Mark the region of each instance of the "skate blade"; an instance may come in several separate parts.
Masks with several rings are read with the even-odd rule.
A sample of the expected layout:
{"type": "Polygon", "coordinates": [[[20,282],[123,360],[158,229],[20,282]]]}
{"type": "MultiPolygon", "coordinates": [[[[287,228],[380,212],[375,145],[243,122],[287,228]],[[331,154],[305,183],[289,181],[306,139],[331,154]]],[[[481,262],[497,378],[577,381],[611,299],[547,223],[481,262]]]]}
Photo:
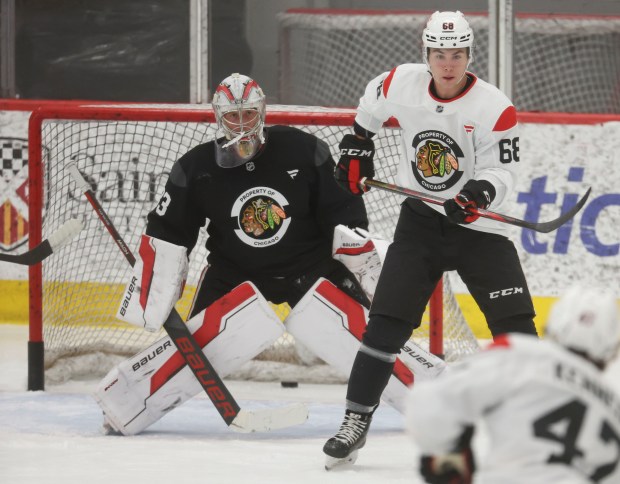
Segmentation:
{"type": "Polygon", "coordinates": [[[329,456],[326,457],[325,469],[328,471],[336,469],[345,468],[352,466],[356,462],[358,455],[358,450],[354,450],[350,455],[344,458],[336,458],[329,456]]]}

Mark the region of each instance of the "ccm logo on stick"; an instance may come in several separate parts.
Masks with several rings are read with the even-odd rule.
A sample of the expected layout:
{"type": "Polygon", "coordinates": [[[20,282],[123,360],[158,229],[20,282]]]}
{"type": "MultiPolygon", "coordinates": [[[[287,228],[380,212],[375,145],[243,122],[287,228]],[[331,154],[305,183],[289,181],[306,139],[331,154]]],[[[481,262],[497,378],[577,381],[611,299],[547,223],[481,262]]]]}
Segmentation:
{"type": "Polygon", "coordinates": [[[490,299],[506,296],[514,294],[522,294],[523,292],[523,288],[521,287],[514,287],[516,288],[511,288],[503,289],[499,291],[495,291],[490,293],[490,299]]]}

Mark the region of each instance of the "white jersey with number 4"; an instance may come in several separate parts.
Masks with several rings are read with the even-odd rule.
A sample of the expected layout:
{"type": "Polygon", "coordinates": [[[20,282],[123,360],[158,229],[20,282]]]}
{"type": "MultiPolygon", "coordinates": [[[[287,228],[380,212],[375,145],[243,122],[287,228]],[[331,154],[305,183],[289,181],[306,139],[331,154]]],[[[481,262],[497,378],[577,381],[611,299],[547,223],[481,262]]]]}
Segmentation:
{"type": "MultiPolygon", "coordinates": [[[[356,121],[363,128],[374,133],[378,132],[385,121],[391,117],[396,118],[402,128],[399,173],[400,183],[414,190],[450,198],[454,197],[469,179],[488,180],[496,188],[496,197],[489,209],[496,211],[513,192],[519,168],[519,138],[516,111],[509,99],[497,88],[469,73],[470,83],[464,92],[452,99],[443,100],[432,94],[430,87],[432,77],[424,64],[404,64],[373,79],[368,85],[358,107],[356,121]]],[[[503,234],[507,231],[504,225],[488,219],[481,218],[466,227],[478,230],[503,234]]],[[[434,209],[443,213],[443,206],[429,205],[434,209]]]]}
{"type": "Polygon", "coordinates": [[[549,341],[525,335],[513,334],[500,337],[490,348],[455,366],[435,380],[415,383],[410,396],[408,422],[410,432],[423,454],[435,455],[449,453],[466,425],[474,425],[482,418],[490,439],[488,453],[479,460],[474,483],[530,484],[569,483],[620,483],[620,397],[604,381],[600,371],[586,360],[549,341]]]}

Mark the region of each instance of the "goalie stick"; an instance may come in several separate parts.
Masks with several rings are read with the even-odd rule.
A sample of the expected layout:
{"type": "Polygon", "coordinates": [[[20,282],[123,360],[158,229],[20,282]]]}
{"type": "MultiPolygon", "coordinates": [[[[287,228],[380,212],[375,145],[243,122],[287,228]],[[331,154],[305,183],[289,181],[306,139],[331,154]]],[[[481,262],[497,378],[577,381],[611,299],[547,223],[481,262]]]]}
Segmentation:
{"type": "MultiPolygon", "coordinates": [[[[241,409],[230,392],[205,355],[176,309],[173,309],[163,326],[185,361],[227,425],[235,431],[244,433],[255,432],[263,432],[291,426],[303,423],[308,418],[308,408],[303,404],[295,404],[290,406],[277,408],[267,408],[253,411],[241,409]]],[[[82,191],[128,261],[133,267],[136,259],[99,202],[88,183],[83,177],[75,164],[69,164],[68,169],[79,190],[82,191]]]]}
{"type": "Polygon", "coordinates": [[[8,262],[23,265],[31,266],[39,263],[68,243],[82,230],[83,226],[82,222],[76,219],[70,219],[54,232],[46,239],[35,247],[22,254],[0,254],[0,261],[8,262]]]}
{"type": "MultiPolygon", "coordinates": [[[[550,221],[544,222],[530,222],[481,208],[474,209],[469,207],[467,211],[485,218],[491,219],[496,221],[529,229],[543,233],[548,233],[557,229],[577,214],[585,204],[591,192],[591,187],[586,192],[574,206],[559,217],[550,221]]],[[[382,190],[417,199],[436,205],[442,205],[448,200],[441,197],[431,194],[424,193],[373,179],[361,178],[360,184],[370,187],[374,187],[382,190]]]]}

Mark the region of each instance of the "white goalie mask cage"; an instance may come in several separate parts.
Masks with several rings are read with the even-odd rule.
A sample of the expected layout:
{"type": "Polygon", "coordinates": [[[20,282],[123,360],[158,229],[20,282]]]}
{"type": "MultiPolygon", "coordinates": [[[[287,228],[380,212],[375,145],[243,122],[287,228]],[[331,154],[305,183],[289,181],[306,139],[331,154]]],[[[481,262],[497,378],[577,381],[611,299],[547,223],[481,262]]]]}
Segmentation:
{"type": "Polygon", "coordinates": [[[247,76],[238,73],[234,73],[223,80],[218,86],[213,97],[212,104],[220,133],[225,137],[216,143],[216,159],[219,166],[226,168],[236,167],[250,160],[257,152],[265,140],[263,131],[265,119],[266,107],[265,95],[257,82],[247,76]]]}
{"type": "Polygon", "coordinates": [[[473,58],[473,53],[474,33],[462,12],[458,11],[454,12],[450,11],[441,12],[437,11],[431,15],[423,32],[423,58],[428,66],[428,48],[435,48],[451,49],[456,48],[469,48],[469,59],[468,66],[473,58]]]}
{"type": "Polygon", "coordinates": [[[598,289],[575,286],[568,290],[555,304],[552,308],[546,328],[546,336],[567,348],[584,353],[593,361],[606,363],[616,356],[620,342],[620,322],[616,298],[611,294],[598,289]]]}

